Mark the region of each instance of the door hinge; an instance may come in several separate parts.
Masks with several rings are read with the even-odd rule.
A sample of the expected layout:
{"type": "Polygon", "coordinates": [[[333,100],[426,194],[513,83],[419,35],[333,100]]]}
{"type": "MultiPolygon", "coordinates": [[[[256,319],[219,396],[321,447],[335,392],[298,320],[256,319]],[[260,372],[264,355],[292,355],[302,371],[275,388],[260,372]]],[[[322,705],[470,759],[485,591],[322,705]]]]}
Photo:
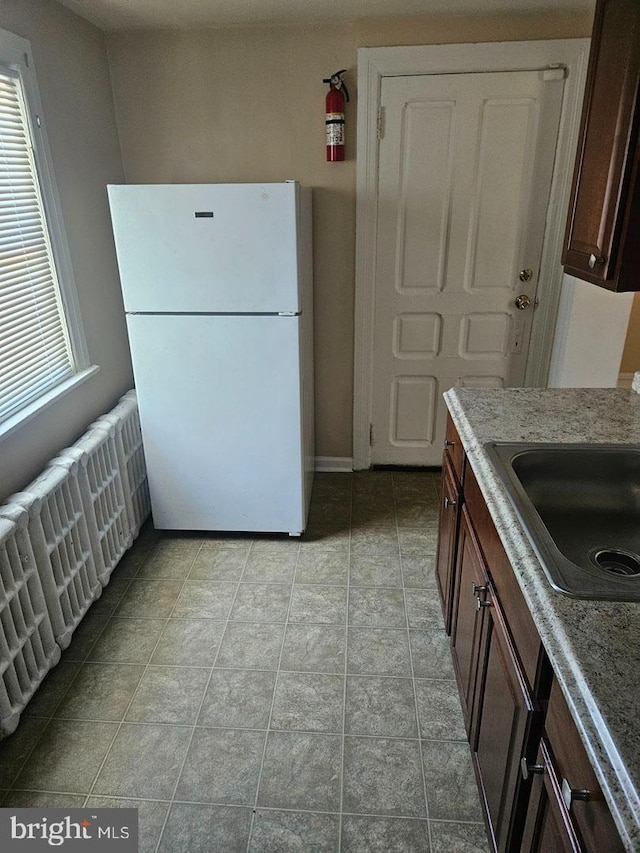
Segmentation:
{"type": "Polygon", "coordinates": [[[378,109],[377,120],[377,125],[376,129],[377,139],[380,140],[384,137],[384,107],[380,105],[378,109]]]}
{"type": "Polygon", "coordinates": [[[550,64],[547,68],[542,70],[541,75],[542,82],[548,82],[566,79],[566,67],[558,64],[550,64]]]}
{"type": "Polygon", "coordinates": [[[370,446],[373,446],[374,440],[374,428],[372,423],[370,423],[369,432],[369,442],[370,446]]]}

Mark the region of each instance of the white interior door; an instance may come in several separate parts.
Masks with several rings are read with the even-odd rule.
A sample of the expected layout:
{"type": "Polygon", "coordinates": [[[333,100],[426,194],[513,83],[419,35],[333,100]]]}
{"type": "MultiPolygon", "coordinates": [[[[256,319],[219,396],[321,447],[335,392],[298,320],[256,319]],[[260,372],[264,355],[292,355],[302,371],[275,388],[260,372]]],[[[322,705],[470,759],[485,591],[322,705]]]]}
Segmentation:
{"type": "Polygon", "coordinates": [[[551,69],[542,71],[448,74],[382,78],[381,96],[382,137],[379,148],[378,199],[374,294],[372,428],[371,464],[440,465],[446,412],[442,394],[452,386],[497,388],[523,384],[564,87],[564,70],[551,69]]]}

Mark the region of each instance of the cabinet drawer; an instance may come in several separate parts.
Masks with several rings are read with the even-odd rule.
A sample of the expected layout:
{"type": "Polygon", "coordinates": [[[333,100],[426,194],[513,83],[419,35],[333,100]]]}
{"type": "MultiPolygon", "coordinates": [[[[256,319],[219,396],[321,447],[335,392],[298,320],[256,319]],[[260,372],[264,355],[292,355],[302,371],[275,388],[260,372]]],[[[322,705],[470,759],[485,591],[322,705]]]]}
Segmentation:
{"type": "Polygon", "coordinates": [[[466,458],[459,435],[450,415],[448,415],[447,419],[445,443],[445,449],[450,459],[451,463],[459,484],[462,485],[464,481],[464,474],[466,458]]]}
{"type": "Polygon", "coordinates": [[[588,800],[576,799],[568,799],[568,812],[584,851],[615,853],[624,849],[610,812],[558,682],[554,680],[551,690],[545,723],[545,731],[559,785],[569,798],[569,791],[589,791],[588,800]]]}
{"type": "Polygon", "coordinates": [[[499,599],[519,661],[532,696],[545,699],[549,691],[550,671],[538,632],[500,540],[496,529],[471,467],[467,466],[465,476],[464,499],[487,564],[488,571],[499,599]]]}

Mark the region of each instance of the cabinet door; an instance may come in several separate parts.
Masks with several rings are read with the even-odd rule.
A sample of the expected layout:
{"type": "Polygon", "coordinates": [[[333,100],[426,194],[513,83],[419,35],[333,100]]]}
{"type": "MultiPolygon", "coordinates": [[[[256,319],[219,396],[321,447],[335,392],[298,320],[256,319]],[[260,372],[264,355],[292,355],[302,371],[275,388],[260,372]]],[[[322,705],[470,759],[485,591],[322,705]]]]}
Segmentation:
{"type": "Polygon", "coordinates": [[[491,584],[479,604],[484,612],[476,690],[472,714],[471,745],[481,791],[493,830],[496,847],[499,851],[517,850],[521,838],[523,821],[531,783],[523,780],[520,770],[522,757],[533,757],[540,736],[541,720],[531,701],[493,589],[491,584]]]}
{"type": "Polygon", "coordinates": [[[564,794],[567,818],[580,842],[581,849],[590,853],[622,853],[623,845],[592,766],[590,762],[558,682],[554,681],[551,689],[545,723],[545,729],[554,772],[558,780],[556,787],[564,794]]]}
{"type": "Polygon", "coordinates": [[[500,602],[500,607],[505,619],[520,668],[526,678],[530,696],[541,699],[547,699],[550,688],[550,667],[543,650],[539,634],[492,519],[472,469],[469,467],[465,475],[464,502],[472,522],[488,571],[491,582],[500,602]]]}
{"type": "Polygon", "coordinates": [[[471,718],[476,682],[482,623],[484,609],[478,607],[478,595],[482,595],[486,588],[486,582],[483,559],[465,507],[462,507],[456,566],[451,628],[452,655],[461,698],[467,734],[471,731],[471,718]]]}
{"type": "Polygon", "coordinates": [[[455,559],[458,527],[460,512],[461,495],[448,454],[445,452],[443,460],[442,485],[440,499],[438,549],[436,565],[436,575],[439,588],[446,632],[451,633],[451,610],[453,595],[455,559]]]}
{"type": "Polygon", "coordinates": [[[545,741],[543,739],[536,758],[537,772],[534,773],[521,848],[521,853],[580,853],[581,849],[563,803],[558,782],[545,741]]]}
{"type": "Polygon", "coordinates": [[[445,444],[445,455],[448,455],[457,479],[460,484],[464,483],[466,463],[465,453],[457,430],[450,414],[447,418],[445,444]]]}
{"type": "Polygon", "coordinates": [[[639,270],[630,270],[624,257],[624,244],[638,239],[631,233],[640,200],[633,197],[637,190],[637,169],[636,142],[638,134],[638,77],[640,70],[640,4],[635,0],[598,0],[593,33],[581,127],[563,258],[566,272],[612,290],[640,290],[639,270]]]}

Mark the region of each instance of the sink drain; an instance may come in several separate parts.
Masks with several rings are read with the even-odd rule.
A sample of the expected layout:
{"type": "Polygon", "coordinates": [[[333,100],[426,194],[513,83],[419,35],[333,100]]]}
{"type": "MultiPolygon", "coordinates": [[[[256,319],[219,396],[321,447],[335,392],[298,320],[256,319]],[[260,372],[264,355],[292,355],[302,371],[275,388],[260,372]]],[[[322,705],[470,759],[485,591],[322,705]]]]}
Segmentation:
{"type": "Polygon", "coordinates": [[[617,549],[603,549],[595,552],[592,557],[595,563],[601,568],[608,572],[618,576],[629,577],[636,577],[640,576],[640,558],[632,553],[617,549]]]}

